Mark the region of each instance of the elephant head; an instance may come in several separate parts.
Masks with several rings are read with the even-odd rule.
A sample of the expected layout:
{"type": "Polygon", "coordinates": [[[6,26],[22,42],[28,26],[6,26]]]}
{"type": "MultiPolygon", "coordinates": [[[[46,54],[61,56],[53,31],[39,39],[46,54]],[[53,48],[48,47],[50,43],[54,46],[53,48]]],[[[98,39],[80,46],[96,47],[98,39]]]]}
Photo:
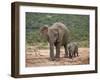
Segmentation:
{"type": "Polygon", "coordinates": [[[48,32],[48,25],[44,25],[44,26],[40,28],[40,33],[42,33],[42,35],[46,35],[44,34],[48,32]]]}
{"type": "Polygon", "coordinates": [[[54,28],[48,27],[48,25],[44,25],[44,26],[40,28],[40,35],[41,35],[46,38],[49,42],[56,42],[58,38],[58,29],[54,28]]]}

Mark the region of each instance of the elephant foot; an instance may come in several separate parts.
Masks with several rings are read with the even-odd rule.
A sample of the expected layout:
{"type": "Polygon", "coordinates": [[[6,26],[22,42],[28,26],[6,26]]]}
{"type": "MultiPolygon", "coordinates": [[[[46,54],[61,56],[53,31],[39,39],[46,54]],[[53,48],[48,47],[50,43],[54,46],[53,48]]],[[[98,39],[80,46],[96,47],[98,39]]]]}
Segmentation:
{"type": "Polygon", "coordinates": [[[72,59],[72,56],[69,56],[70,59],[72,59]]]}
{"type": "Polygon", "coordinates": [[[56,59],[54,58],[49,58],[50,61],[54,61],[56,59]]]}
{"type": "Polygon", "coordinates": [[[79,55],[76,56],[79,57],[79,55]]]}
{"type": "Polygon", "coordinates": [[[68,56],[66,55],[64,55],[64,58],[68,58],[68,56]]]}
{"type": "Polygon", "coordinates": [[[75,55],[72,57],[77,57],[75,55]]]}
{"type": "Polygon", "coordinates": [[[60,61],[60,58],[56,58],[55,61],[60,61]]]}
{"type": "Polygon", "coordinates": [[[71,59],[72,59],[72,57],[68,58],[71,59]]]}
{"type": "Polygon", "coordinates": [[[56,54],[55,59],[59,59],[61,57],[57,55],[56,54]]]}

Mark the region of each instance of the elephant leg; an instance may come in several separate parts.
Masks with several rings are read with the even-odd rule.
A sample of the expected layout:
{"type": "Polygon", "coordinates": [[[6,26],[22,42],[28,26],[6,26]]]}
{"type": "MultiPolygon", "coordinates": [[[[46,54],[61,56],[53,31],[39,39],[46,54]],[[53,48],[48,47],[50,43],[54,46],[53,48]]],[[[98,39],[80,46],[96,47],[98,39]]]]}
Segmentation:
{"type": "Polygon", "coordinates": [[[75,50],[73,56],[76,57],[76,53],[75,50]]]}
{"type": "Polygon", "coordinates": [[[55,44],[56,48],[56,53],[55,58],[60,58],[60,43],[57,43],[55,44]]]}
{"type": "Polygon", "coordinates": [[[79,56],[78,49],[77,47],[77,51],[75,52],[77,52],[77,56],[79,56]]]}
{"type": "Polygon", "coordinates": [[[64,57],[67,58],[68,58],[68,54],[67,45],[64,45],[65,50],[65,54],[64,57]]]}
{"type": "Polygon", "coordinates": [[[79,56],[78,50],[77,52],[77,56],[79,56]]]}
{"type": "Polygon", "coordinates": [[[69,58],[72,58],[73,54],[72,52],[69,52],[69,58]]]}
{"type": "Polygon", "coordinates": [[[53,61],[55,60],[54,55],[54,44],[50,44],[50,60],[53,61]]]}

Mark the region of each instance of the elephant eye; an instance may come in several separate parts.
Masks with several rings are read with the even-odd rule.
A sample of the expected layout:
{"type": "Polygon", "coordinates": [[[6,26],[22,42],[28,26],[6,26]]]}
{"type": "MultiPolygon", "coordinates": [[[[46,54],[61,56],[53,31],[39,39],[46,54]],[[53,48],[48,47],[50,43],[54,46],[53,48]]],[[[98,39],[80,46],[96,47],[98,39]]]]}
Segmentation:
{"type": "Polygon", "coordinates": [[[57,34],[54,34],[54,36],[57,36],[57,34]]]}
{"type": "Polygon", "coordinates": [[[58,34],[58,32],[54,32],[54,36],[57,36],[58,34]]]}

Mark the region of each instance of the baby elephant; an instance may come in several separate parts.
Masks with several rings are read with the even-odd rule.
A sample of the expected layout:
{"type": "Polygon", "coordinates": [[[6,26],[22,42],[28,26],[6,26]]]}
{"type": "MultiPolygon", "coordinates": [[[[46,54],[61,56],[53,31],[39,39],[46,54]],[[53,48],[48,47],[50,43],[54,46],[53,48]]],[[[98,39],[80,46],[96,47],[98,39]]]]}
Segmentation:
{"type": "Polygon", "coordinates": [[[69,59],[70,58],[78,56],[78,44],[76,42],[72,42],[67,45],[69,55],[69,59]]]}

